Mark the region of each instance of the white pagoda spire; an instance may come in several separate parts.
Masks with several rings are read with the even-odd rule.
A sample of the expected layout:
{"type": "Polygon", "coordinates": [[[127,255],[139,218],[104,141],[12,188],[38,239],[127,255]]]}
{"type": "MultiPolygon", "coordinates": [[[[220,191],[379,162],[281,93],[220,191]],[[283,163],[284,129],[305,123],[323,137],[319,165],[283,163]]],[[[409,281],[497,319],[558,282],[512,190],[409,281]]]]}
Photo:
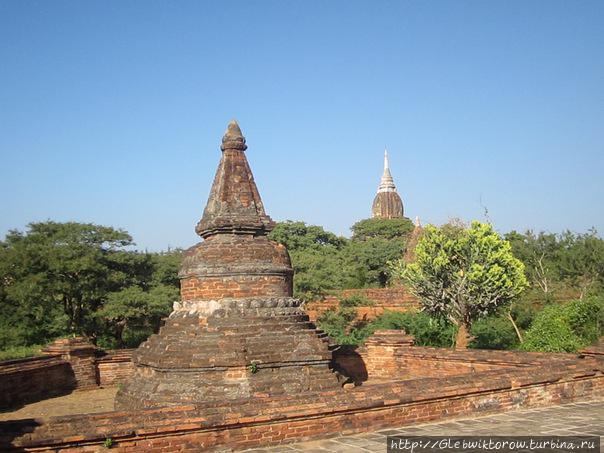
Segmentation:
{"type": "Polygon", "coordinates": [[[384,169],[379,186],[377,191],[378,193],[383,192],[396,192],[396,187],[393,180],[391,173],[390,173],[388,156],[387,149],[385,149],[384,154],[384,169]]]}

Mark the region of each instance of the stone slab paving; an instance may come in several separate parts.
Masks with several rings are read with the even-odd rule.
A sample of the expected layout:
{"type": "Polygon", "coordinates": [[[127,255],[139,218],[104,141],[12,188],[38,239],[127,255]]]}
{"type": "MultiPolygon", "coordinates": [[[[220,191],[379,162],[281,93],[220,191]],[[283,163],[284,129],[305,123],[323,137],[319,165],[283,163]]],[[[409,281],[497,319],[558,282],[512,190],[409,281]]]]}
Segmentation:
{"type": "Polygon", "coordinates": [[[510,412],[482,417],[406,426],[394,429],[387,429],[374,432],[334,437],[329,439],[302,442],[272,447],[244,450],[249,453],[283,453],[304,452],[308,453],[343,452],[386,452],[386,436],[391,435],[422,436],[478,436],[493,435],[572,436],[583,435],[600,436],[601,449],[604,453],[604,401],[594,401],[568,404],[559,406],[510,412]]]}
{"type": "Polygon", "coordinates": [[[75,391],[67,395],[50,398],[41,401],[30,403],[18,408],[14,408],[0,412],[0,421],[19,419],[43,417],[112,411],[114,407],[114,403],[115,395],[118,389],[117,387],[109,387],[92,390],[75,391]]]}

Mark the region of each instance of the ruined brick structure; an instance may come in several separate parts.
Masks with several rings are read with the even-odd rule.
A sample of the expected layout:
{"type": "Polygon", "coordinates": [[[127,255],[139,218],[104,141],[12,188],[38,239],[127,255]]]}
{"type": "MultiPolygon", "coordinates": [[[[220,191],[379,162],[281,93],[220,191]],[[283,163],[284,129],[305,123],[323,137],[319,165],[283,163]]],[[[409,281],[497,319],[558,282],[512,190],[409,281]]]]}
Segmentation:
{"type": "Polygon", "coordinates": [[[387,151],[385,151],[384,160],[384,170],[372,207],[372,217],[389,219],[396,218],[402,218],[404,214],[402,199],[398,193],[390,171],[387,151]]]}
{"type": "MultiPolygon", "coordinates": [[[[236,123],[231,123],[222,143],[222,158],[203,217],[196,230],[205,240],[187,251],[180,274],[182,298],[158,334],[153,336],[129,357],[128,352],[111,352],[93,361],[91,347],[71,339],[55,346],[46,358],[0,364],[0,387],[10,393],[9,405],[31,393],[86,387],[91,379],[91,363],[96,363],[97,383],[116,383],[133,373],[116,396],[117,411],[0,422],[0,451],[70,452],[99,451],[110,440],[112,452],[228,451],[379,429],[448,418],[459,418],[604,397],[604,356],[601,343],[579,355],[497,351],[457,350],[413,346],[413,339],[401,331],[377,331],[361,347],[328,347],[327,342],[300,308],[300,302],[292,298],[292,270],[286,249],[265,237],[274,224],[265,213],[245,157],[245,141],[236,123]],[[343,379],[341,387],[330,367],[343,379]],[[26,384],[47,384],[43,390],[26,384]]],[[[366,297],[393,299],[382,289],[367,290],[366,297]]]]}
{"type": "Polygon", "coordinates": [[[118,393],[115,408],[130,409],[245,399],[338,388],[337,378],[329,368],[331,357],[326,336],[317,330],[300,307],[300,301],[291,297],[293,272],[286,247],[266,238],[275,225],[265,211],[244,152],[247,148],[245,140],[236,122],[231,122],[222,141],[222,156],[205,210],[195,231],[205,240],[186,251],[179,277],[181,281],[181,302],[175,303],[173,311],[158,334],[151,337],[133,354],[134,376],[118,393]]]}

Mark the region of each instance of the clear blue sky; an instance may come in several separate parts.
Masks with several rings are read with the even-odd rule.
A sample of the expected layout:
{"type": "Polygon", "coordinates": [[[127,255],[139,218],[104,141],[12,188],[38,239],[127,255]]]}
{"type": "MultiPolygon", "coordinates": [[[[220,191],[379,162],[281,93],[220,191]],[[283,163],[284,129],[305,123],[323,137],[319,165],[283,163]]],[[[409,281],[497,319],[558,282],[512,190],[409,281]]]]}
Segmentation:
{"type": "Polygon", "coordinates": [[[593,226],[604,232],[604,2],[600,1],[191,1],[48,1],[4,0],[0,2],[0,238],[11,228],[24,229],[28,222],[46,220],[91,222],[124,228],[132,234],[139,247],[154,250],[195,244],[194,225],[201,216],[220,155],[219,143],[228,121],[237,117],[249,145],[247,154],[268,213],[276,220],[299,219],[345,235],[353,222],[367,217],[381,175],[383,147],[389,147],[392,172],[408,216],[439,224],[454,216],[467,220],[483,218],[482,202],[499,232],[527,228],[557,232],[567,229],[582,232],[593,226]]]}

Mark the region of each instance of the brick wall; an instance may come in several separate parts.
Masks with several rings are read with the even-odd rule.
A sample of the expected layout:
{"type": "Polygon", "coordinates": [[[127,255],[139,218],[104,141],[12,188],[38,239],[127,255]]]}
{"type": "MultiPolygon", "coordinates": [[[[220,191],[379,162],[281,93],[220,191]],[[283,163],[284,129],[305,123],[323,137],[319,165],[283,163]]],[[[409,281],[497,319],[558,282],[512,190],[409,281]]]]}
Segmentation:
{"type": "Polygon", "coordinates": [[[8,450],[78,452],[93,451],[109,437],[114,443],[112,450],[120,452],[137,452],[205,451],[222,446],[239,449],[335,435],[373,430],[447,418],[494,413],[522,408],[543,406],[591,399],[604,396],[603,362],[592,359],[579,360],[570,356],[552,360],[553,366],[539,366],[528,369],[496,370],[442,378],[426,378],[357,387],[348,391],[315,393],[259,400],[243,400],[237,405],[210,404],[201,406],[183,406],[131,412],[116,412],[52,418],[47,420],[28,420],[0,423],[0,446],[8,450]]]}
{"type": "Polygon", "coordinates": [[[97,382],[99,386],[107,386],[116,385],[125,381],[132,376],[134,369],[132,362],[132,355],[133,349],[128,349],[126,350],[122,350],[108,351],[107,354],[102,356],[97,359],[96,366],[97,382]]]}
{"type": "Polygon", "coordinates": [[[76,388],[77,383],[73,372],[68,362],[64,360],[59,356],[43,356],[39,357],[0,362],[0,408],[5,408],[28,402],[34,401],[69,392],[76,388]]]}
{"type": "Polygon", "coordinates": [[[131,360],[132,350],[102,352],[100,357],[87,354],[82,355],[75,351],[68,354],[48,354],[44,356],[0,362],[0,408],[14,407],[25,403],[42,400],[54,396],[70,393],[71,391],[93,389],[99,386],[111,386],[125,381],[133,372],[133,366],[131,360]]]}
{"type": "Polygon", "coordinates": [[[445,377],[499,370],[516,369],[528,369],[537,367],[562,366],[569,360],[569,354],[535,353],[488,350],[462,350],[412,346],[413,338],[402,331],[388,330],[376,331],[361,347],[345,346],[334,351],[334,367],[343,375],[358,383],[397,379],[404,380],[409,379],[445,377]]]}
{"type": "Polygon", "coordinates": [[[356,307],[357,315],[360,318],[372,319],[382,314],[385,310],[400,311],[404,312],[409,311],[417,311],[419,308],[419,303],[416,298],[412,295],[402,286],[387,288],[376,288],[352,289],[339,291],[320,300],[308,302],[304,307],[312,321],[316,321],[327,309],[338,309],[340,299],[356,295],[365,297],[373,302],[373,305],[365,307],[356,307]]]}

